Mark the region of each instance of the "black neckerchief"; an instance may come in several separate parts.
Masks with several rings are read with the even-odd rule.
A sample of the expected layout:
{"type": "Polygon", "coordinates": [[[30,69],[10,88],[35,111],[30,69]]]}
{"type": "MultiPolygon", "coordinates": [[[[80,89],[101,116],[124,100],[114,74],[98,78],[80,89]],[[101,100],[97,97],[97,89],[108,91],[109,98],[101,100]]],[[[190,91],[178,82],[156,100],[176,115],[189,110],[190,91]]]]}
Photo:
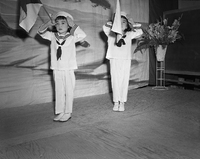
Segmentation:
{"type": "Polygon", "coordinates": [[[57,61],[60,57],[61,60],[62,51],[61,46],[64,45],[64,44],[66,40],[71,34],[67,34],[64,36],[59,36],[58,33],[55,33],[56,41],[59,47],[58,46],[57,53],[57,61]],[[63,41],[61,44],[59,41],[61,38],[63,41]]]}

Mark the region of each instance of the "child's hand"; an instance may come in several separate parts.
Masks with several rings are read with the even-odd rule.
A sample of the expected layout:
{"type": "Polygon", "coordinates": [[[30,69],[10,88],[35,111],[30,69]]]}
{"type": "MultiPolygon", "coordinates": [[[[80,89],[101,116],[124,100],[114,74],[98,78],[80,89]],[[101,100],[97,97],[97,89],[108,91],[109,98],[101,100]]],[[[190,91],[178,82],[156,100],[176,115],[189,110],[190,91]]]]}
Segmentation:
{"type": "Polygon", "coordinates": [[[139,23],[135,23],[134,21],[133,26],[133,27],[137,28],[141,27],[141,24],[139,23]]]}
{"type": "Polygon", "coordinates": [[[83,47],[88,48],[86,47],[90,47],[90,45],[87,41],[83,40],[81,42],[80,40],[80,45],[83,47]]]}
{"type": "Polygon", "coordinates": [[[71,20],[73,19],[68,16],[67,19],[68,25],[71,27],[73,27],[75,24],[73,20],[71,20]]]}
{"type": "Polygon", "coordinates": [[[54,20],[50,20],[48,23],[48,26],[51,27],[56,25],[55,21],[54,20]]]}
{"type": "Polygon", "coordinates": [[[110,21],[109,20],[106,24],[110,26],[112,26],[113,23],[110,21]]]}
{"type": "Polygon", "coordinates": [[[40,26],[38,32],[41,33],[42,33],[49,28],[50,29],[52,29],[55,24],[56,23],[51,20],[49,20],[49,21],[45,23],[40,26]]]}
{"type": "Polygon", "coordinates": [[[131,30],[135,32],[135,29],[140,29],[141,28],[141,24],[139,23],[132,22],[134,23],[130,24],[131,30]]]}
{"type": "Polygon", "coordinates": [[[52,27],[56,25],[55,21],[51,20],[47,23],[47,28],[49,28],[51,30],[54,28],[52,27]]]}

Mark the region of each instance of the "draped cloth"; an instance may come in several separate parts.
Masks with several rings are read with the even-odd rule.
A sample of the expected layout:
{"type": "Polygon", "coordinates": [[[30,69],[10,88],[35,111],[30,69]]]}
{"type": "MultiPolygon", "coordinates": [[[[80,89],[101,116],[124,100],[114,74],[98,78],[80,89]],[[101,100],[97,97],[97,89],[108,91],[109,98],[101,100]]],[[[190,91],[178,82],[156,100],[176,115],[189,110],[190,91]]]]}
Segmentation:
{"type": "Polygon", "coordinates": [[[41,6],[43,5],[40,0],[19,0],[20,8],[20,14],[19,25],[28,32],[29,32],[31,28],[32,28],[35,23],[41,6]]]}
{"type": "Polygon", "coordinates": [[[121,11],[120,7],[121,9],[120,5],[120,1],[118,0],[116,0],[116,9],[115,13],[114,20],[112,28],[112,31],[119,34],[122,34],[121,19],[121,11]]]}

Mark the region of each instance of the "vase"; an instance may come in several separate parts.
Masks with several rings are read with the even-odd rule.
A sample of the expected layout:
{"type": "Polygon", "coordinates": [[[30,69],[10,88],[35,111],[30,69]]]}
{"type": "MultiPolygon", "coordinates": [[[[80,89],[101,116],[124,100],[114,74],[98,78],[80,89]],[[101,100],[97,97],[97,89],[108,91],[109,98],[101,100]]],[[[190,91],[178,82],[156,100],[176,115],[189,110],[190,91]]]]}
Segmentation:
{"type": "Polygon", "coordinates": [[[165,59],[166,52],[167,48],[167,46],[164,46],[164,47],[161,45],[159,45],[156,49],[156,55],[157,61],[164,61],[165,59]]]}
{"type": "Polygon", "coordinates": [[[156,86],[152,88],[155,90],[165,90],[168,88],[166,87],[165,86],[165,58],[167,47],[167,46],[162,47],[162,45],[160,45],[155,49],[156,59],[156,86]]]}

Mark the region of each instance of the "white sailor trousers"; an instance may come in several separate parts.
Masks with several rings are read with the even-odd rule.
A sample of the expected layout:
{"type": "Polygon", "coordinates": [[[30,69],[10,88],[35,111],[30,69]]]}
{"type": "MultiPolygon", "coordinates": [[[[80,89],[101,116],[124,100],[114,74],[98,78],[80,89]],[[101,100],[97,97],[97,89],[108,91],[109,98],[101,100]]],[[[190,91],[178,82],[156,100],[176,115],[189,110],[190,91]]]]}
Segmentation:
{"type": "Polygon", "coordinates": [[[54,70],[53,73],[54,73],[55,89],[55,114],[64,113],[72,113],[73,101],[74,97],[75,81],[75,77],[74,70],[54,70]]]}
{"type": "Polygon", "coordinates": [[[110,59],[110,65],[111,81],[113,96],[113,102],[118,102],[118,101],[122,102],[126,102],[127,100],[128,90],[130,74],[131,60],[117,59],[110,59]]]}

